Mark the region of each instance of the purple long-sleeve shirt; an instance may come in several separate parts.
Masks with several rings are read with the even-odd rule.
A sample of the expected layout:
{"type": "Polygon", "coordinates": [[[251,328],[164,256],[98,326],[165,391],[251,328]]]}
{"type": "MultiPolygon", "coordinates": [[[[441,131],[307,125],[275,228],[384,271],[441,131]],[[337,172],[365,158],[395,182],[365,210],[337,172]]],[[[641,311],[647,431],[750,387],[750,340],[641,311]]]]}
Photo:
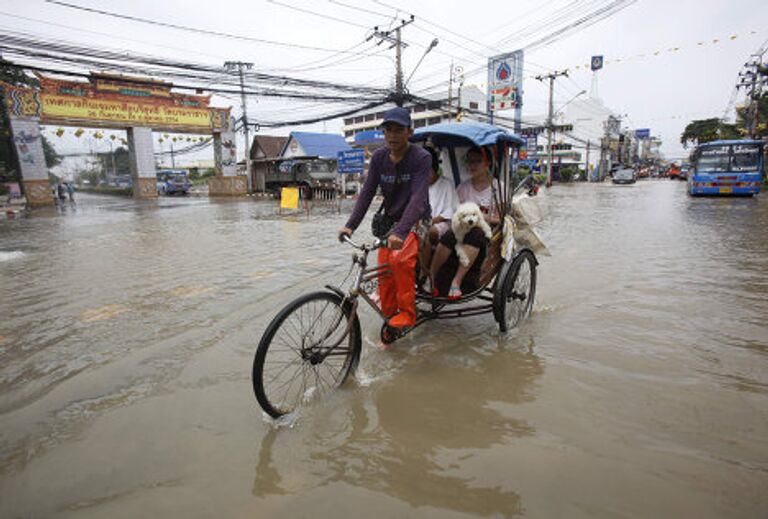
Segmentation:
{"type": "Polygon", "coordinates": [[[390,160],[390,152],[388,148],[381,148],[375,151],[371,158],[369,171],[357,202],[345,227],[355,230],[363,219],[376,193],[377,187],[381,186],[384,202],[384,213],[399,221],[391,233],[404,240],[408,233],[418,220],[431,217],[428,193],[431,158],[430,154],[420,146],[409,145],[407,152],[397,165],[390,160]],[[395,182],[397,177],[396,166],[399,167],[399,186],[395,182]]]}

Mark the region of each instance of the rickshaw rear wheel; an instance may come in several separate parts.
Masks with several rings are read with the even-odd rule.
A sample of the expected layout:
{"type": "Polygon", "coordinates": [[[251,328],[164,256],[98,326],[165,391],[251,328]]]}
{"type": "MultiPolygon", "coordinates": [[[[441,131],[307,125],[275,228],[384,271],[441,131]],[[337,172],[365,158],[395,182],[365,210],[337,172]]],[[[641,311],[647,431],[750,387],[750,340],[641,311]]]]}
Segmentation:
{"type": "Polygon", "coordinates": [[[530,250],[523,250],[510,263],[505,265],[499,273],[499,277],[496,284],[493,303],[494,313],[501,332],[503,333],[519,325],[531,312],[535,296],[536,286],[536,258],[530,250]]]}

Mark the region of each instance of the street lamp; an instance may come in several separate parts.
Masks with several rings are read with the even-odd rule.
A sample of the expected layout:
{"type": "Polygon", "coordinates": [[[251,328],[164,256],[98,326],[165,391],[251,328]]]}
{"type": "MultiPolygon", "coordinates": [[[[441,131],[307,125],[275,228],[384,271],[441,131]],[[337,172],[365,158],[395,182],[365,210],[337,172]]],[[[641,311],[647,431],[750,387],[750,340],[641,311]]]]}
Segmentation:
{"type": "Polygon", "coordinates": [[[414,68],[410,75],[406,81],[404,86],[407,86],[413,76],[415,72],[422,62],[426,56],[432,49],[438,45],[439,41],[437,38],[434,38],[429,45],[422,56],[419,61],[414,68]]]}
{"type": "Polygon", "coordinates": [[[575,95],[560,107],[555,113],[555,115],[556,115],[560,114],[565,107],[576,99],[582,95],[586,94],[586,90],[581,91],[575,95]]]}

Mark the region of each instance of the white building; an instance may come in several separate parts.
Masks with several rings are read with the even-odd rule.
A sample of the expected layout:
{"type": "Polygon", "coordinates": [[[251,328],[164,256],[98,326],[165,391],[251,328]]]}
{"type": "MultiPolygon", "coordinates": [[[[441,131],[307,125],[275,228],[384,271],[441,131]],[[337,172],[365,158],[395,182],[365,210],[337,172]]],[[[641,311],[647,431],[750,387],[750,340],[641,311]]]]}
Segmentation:
{"type": "MultiPolygon", "coordinates": [[[[606,124],[610,118],[618,120],[614,112],[607,108],[599,98],[589,98],[583,99],[576,99],[569,102],[553,115],[553,125],[558,126],[572,125],[572,129],[566,132],[554,132],[553,137],[553,155],[555,159],[564,164],[578,164],[582,169],[587,167],[587,152],[589,148],[589,169],[595,168],[600,159],[600,151],[602,139],[606,134],[606,124]]],[[[545,127],[547,115],[538,115],[530,116],[524,115],[524,134],[526,127],[534,126],[545,127]]],[[[538,134],[537,144],[539,157],[546,157],[546,130],[538,134]]],[[[618,139],[619,128],[614,128],[610,125],[610,139],[618,139]]]]}
{"type": "MultiPolygon", "coordinates": [[[[452,110],[448,109],[448,95],[433,95],[425,96],[429,101],[425,103],[407,103],[404,107],[410,110],[414,129],[451,120],[456,116],[458,106],[464,109],[486,111],[486,96],[477,86],[466,86],[461,89],[460,96],[457,92],[451,103],[452,110]]],[[[395,104],[387,104],[367,111],[363,111],[344,119],[344,124],[342,128],[345,137],[350,141],[354,140],[355,135],[361,132],[379,129],[383,120],[384,113],[395,106],[395,104]]],[[[463,116],[467,119],[475,119],[471,113],[467,113],[463,116]]]]}

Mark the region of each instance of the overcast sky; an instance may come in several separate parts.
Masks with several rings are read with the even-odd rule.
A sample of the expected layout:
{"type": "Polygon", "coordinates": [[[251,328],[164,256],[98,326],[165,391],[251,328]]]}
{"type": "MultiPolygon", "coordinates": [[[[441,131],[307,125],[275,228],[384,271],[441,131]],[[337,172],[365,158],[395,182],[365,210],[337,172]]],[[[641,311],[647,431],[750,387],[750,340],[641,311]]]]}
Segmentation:
{"type": "MultiPolygon", "coordinates": [[[[130,2],[66,0],[72,4],[175,24],[288,44],[322,48],[318,50],[238,40],[149,25],[76,10],[38,0],[5,0],[0,8],[0,26],[4,32],[16,31],[97,46],[214,65],[230,60],[252,61],[258,71],[312,79],[390,87],[393,81],[394,50],[365,41],[376,24],[382,29],[412,13],[416,21],[403,30],[405,76],[409,76],[432,38],[439,38],[439,45],[427,55],[408,86],[412,92],[424,93],[426,87],[447,83],[451,61],[468,71],[483,69],[464,81],[484,86],[487,55],[516,50],[559,27],[557,19],[573,21],[606,1],[566,0],[544,2],[423,0],[418,2],[380,0],[222,0],[211,2],[134,0],[130,2]],[[362,54],[333,54],[347,48],[362,54]]],[[[548,103],[546,87],[529,76],[569,68],[570,77],[556,80],[555,106],[565,103],[581,90],[591,91],[593,75],[585,66],[592,55],[604,55],[607,62],[597,79],[599,96],[613,112],[626,115],[626,126],[649,129],[663,140],[662,152],[673,158],[683,154],[678,138],[689,120],[723,116],[742,66],[768,40],[768,11],[764,0],[687,0],[681,1],[637,0],[606,19],[525,53],[524,118],[544,114],[548,103]]],[[[251,99],[249,109],[250,118],[263,121],[285,120],[300,116],[341,111],[349,105],[327,104],[302,104],[288,100],[251,99]]],[[[340,131],[341,120],[301,128],[289,127],[262,132],[282,136],[294,129],[340,131]]],[[[216,106],[240,105],[236,96],[213,99],[216,106]]],[[[53,143],[71,150],[77,141],[72,138],[53,143]]],[[[447,84],[437,89],[447,92],[447,84]]]]}

